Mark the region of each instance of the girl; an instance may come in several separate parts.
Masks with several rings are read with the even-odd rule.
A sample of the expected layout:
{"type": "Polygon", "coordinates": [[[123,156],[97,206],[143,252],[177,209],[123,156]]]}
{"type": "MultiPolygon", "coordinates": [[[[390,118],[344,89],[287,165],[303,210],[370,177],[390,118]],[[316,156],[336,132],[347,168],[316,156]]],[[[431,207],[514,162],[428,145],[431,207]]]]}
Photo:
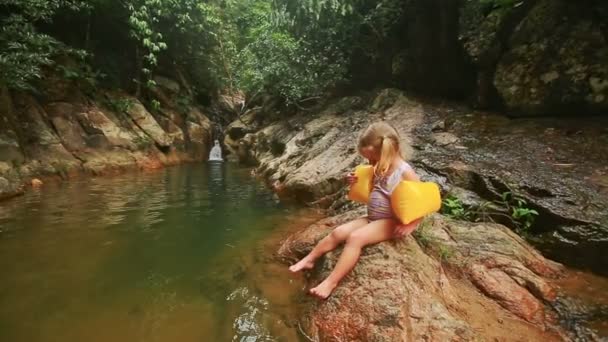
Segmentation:
{"type": "MultiPolygon", "coordinates": [[[[359,258],[362,248],[368,245],[374,244],[411,233],[417,226],[420,220],[415,221],[407,225],[401,224],[395,217],[392,211],[390,201],[390,194],[401,180],[419,181],[419,177],[415,173],[409,164],[405,162],[401,154],[399,134],[392,126],[384,122],[380,122],[370,125],[359,137],[358,149],[361,155],[369,160],[374,167],[373,189],[368,202],[368,215],[337,227],[330,234],[320,241],[312,251],[300,261],[289,268],[293,272],[313,268],[315,261],[324,254],[336,248],[340,243],[345,242],[345,247],[334,269],[328,277],[318,285],[310,290],[311,294],[323,299],[328,297],[339,283],[354,267],[359,258]]],[[[357,179],[353,174],[348,174],[347,179],[350,184],[356,183],[357,179]]]]}

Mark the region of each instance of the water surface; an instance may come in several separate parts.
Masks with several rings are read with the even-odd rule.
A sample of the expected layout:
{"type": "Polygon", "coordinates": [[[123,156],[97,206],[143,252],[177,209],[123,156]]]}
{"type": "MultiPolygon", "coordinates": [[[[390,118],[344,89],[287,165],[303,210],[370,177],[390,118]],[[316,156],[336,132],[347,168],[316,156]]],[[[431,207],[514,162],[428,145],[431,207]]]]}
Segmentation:
{"type": "Polygon", "coordinates": [[[287,274],[283,265],[278,265],[272,257],[280,237],[314,220],[314,214],[279,204],[270,192],[250,177],[248,171],[223,162],[176,167],[152,173],[128,174],[112,178],[83,179],[57,184],[46,184],[40,191],[32,191],[19,198],[0,204],[0,341],[298,341],[296,296],[303,286],[287,274]]]}

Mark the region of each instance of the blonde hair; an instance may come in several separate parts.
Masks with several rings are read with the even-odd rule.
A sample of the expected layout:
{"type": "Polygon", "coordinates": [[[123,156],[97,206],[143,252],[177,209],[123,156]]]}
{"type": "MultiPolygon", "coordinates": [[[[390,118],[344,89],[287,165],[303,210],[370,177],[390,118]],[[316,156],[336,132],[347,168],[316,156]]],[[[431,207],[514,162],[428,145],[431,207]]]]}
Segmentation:
{"type": "Polygon", "coordinates": [[[370,146],[380,153],[380,158],[377,162],[374,168],[374,174],[377,176],[386,176],[391,167],[391,164],[396,157],[403,157],[401,151],[399,134],[395,128],[386,122],[378,122],[371,125],[360,134],[358,145],[359,153],[364,148],[370,146]]]}

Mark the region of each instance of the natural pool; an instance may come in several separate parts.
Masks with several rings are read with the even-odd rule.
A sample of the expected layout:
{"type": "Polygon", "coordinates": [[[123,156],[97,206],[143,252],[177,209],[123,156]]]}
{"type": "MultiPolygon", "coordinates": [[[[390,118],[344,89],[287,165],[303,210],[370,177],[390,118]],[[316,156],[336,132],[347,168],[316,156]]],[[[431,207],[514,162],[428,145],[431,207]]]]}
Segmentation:
{"type": "Polygon", "coordinates": [[[133,173],[110,178],[81,179],[58,184],[47,184],[41,189],[0,204],[0,341],[298,341],[297,296],[303,285],[287,273],[285,267],[273,259],[279,239],[313,221],[316,215],[308,211],[280,204],[264,186],[250,177],[248,170],[225,162],[175,167],[152,173],[133,173]]]}

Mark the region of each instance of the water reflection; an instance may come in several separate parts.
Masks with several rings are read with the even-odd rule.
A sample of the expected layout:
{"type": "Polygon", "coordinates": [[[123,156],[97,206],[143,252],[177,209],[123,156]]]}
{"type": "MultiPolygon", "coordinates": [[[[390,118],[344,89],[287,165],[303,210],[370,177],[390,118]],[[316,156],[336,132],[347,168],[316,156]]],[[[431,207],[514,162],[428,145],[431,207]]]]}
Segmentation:
{"type": "Polygon", "coordinates": [[[224,163],[172,168],[160,172],[125,175],[115,178],[86,179],[54,185],[50,183],[40,190],[0,205],[0,267],[3,273],[0,285],[0,341],[263,341],[280,339],[297,340],[297,333],[283,321],[294,310],[289,294],[298,287],[290,282],[281,265],[277,267],[266,255],[272,255],[276,248],[262,243],[277,230],[295,226],[289,217],[290,210],[275,203],[271,193],[251,181],[248,171],[224,163]]]}
{"type": "Polygon", "coordinates": [[[222,201],[218,199],[227,194],[227,188],[226,184],[225,165],[224,163],[208,163],[206,166],[208,170],[209,175],[208,180],[208,186],[210,198],[210,205],[212,209],[218,212],[224,212],[225,206],[230,204],[229,201],[222,201]]]}

